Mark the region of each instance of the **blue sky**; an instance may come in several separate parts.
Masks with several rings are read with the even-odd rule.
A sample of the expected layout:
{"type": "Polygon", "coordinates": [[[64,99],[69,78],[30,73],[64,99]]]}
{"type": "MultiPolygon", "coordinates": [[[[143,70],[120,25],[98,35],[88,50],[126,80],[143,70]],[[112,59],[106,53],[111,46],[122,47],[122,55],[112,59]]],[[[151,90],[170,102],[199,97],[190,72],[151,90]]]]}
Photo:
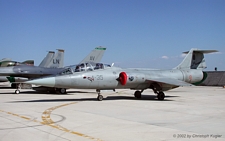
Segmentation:
{"type": "Polygon", "coordinates": [[[115,62],[116,65],[122,67],[146,67],[164,69],[172,68],[179,64],[182,60],[181,53],[192,48],[207,49],[215,49],[220,51],[219,53],[206,55],[207,70],[214,70],[214,66],[221,70],[225,70],[225,0],[0,0],[0,58],[12,58],[13,60],[22,61],[29,59],[34,59],[37,66],[46,55],[47,51],[54,50],[59,48],[65,50],[65,65],[75,64],[82,60],[93,49],[98,46],[108,47],[103,57],[102,62],[109,63],[115,62]]]}

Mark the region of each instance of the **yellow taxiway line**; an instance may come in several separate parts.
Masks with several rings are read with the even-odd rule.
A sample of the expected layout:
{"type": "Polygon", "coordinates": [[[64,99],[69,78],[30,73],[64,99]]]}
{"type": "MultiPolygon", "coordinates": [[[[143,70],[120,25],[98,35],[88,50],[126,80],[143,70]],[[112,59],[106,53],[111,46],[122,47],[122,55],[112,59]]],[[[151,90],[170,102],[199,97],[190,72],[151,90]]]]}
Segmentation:
{"type": "Polygon", "coordinates": [[[20,115],[10,112],[8,112],[1,110],[0,111],[1,112],[11,115],[27,120],[42,124],[42,125],[46,125],[59,130],[69,133],[83,137],[93,140],[101,141],[103,140],[86,135],[85,134],[70,130],[59,125],[55,124],[55,123],[51,118],[51,112],[56,109],[61,107],[66,106],[77,103],[78,102],[73,102],[71,103],[65,104],[53,107],[46,110],[42,113],[42,118],[43,122],[38,121],[25,116],[20,115]]]}

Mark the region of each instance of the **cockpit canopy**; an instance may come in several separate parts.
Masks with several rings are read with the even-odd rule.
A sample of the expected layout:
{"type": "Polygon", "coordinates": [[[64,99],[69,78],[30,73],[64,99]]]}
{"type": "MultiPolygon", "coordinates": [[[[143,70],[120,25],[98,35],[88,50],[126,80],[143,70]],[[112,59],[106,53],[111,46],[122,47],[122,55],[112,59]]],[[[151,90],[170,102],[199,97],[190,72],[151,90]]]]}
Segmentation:
{"type": "Polygon", "coordinates": [[[15,61],[3,61],[1,62],[0,63],[0,67],[7,67],[20,65],[20,63],[15,61]]]}
{"type": "Polygon", "coordinates": [[[95,63],[91,62],[89,63],[83,63],[76,65],[67,67],[60,73],[58,74],[62,75],[67,74],[72,74],[78,72],[88,71],[92,71],[100,69],[104,69],[112,67],[111,66],[111,65],[99,63],[95,63]]]}

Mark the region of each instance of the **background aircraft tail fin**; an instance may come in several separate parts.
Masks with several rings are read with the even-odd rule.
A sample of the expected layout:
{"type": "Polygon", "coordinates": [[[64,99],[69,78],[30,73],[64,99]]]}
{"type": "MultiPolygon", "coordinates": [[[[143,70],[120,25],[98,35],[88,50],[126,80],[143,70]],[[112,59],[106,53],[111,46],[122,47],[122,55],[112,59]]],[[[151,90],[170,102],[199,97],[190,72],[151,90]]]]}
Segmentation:
{"type": "Polygon", "coordinates": [[[50,68],[63,68],[64,66],[64,50],[61,49],[57,49],[58,51],[52,58],[48,65],[45,67],[50,68]]]}
{"type": "Polygon", "coordinates": [[[80,63],[91,62],[95,62],[96,63],[101,62],[101,60],[106,49],[106,48],[99,46],[101,47],[96,47],[90,54],[83,59],[80,63]]]}
{"type": "Polygon", "coordinates": [[[51,61],[55,53],[54,51],[49,51],[47,55],[46,56],[39,65],[39,67],[47,67],[51,61]]]}
{"type": "Polygon", "coordinates": [[[216,50],[199,50],[195,48],[193,48],[189,51],[185,52],[182,53],[188,54],[186,56],[180,64],[176,67],[174,68],[177,69],[205,69],[207,67],[205,61],[204,54],[216,52],[219,52],[216,50]]]}
{"type": "Polygon", "coordinates": [[[64,50],[58,49],[58,53],[57,51],[56,55],[54,51],[49,51],[47,55],[46,56],[39,65],[39,67],[54,68],[62,68],[64,64],[64,50]]]}

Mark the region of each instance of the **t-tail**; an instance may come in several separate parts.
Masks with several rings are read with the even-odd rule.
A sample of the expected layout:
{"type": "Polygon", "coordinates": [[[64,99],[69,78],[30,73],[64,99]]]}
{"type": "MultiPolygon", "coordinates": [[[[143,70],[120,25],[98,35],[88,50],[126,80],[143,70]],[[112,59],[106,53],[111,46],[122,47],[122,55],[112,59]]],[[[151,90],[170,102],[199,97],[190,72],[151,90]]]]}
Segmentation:
{"type": "Polygon", "coordinates": [[[102,61],[101,60],[106,49],[106,48],[99,46],[101,47],[96,47],[90,54],[83,59],[80,63],[91,62],[97,63],[102,61]]]}
{"type": "Polygon", "coordinates": [[[199,69],[203,70],[203,69],[207,68],[204,56],[204,54],[206,54],[215,52],[219,52],[216,50],[199,50],[195,48],[192,48],[190,51],[184,52],[183,53],[187,54],[183,61],[176,67],[173,69],[199,69]]]}
{"type": "Polygon", "coordinates": [[[55,54],[54,52],[50,51],[49,52],[45,58],[41,63],[39,66],[41,67],[52,68],[63,68],[64,66],[64,50],[60,49],[57,50],[59,51],[55,54]]]}

